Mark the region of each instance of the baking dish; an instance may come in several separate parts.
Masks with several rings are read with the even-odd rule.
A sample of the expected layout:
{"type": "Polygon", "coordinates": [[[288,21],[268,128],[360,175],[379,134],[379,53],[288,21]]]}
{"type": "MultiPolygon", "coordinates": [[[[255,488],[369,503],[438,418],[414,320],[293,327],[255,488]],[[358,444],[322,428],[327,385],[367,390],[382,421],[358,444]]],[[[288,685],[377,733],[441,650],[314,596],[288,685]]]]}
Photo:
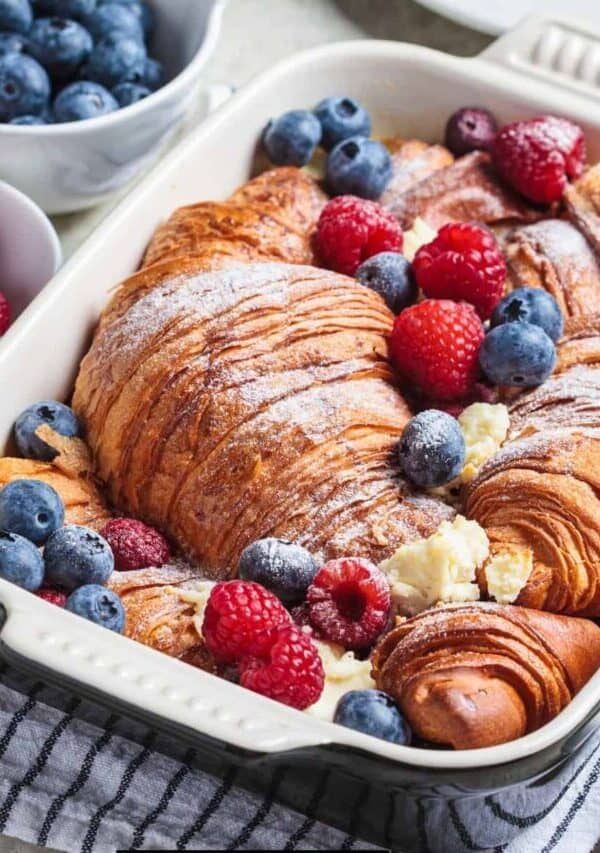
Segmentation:
{"type": "MultiPolygon", "coordinates": [[[[225,197],[247,179],[252,169],[259,132],[271,115],[344,91],[368,106],[380,131],[437,140],[449,113],[463,104],[483,103],[503,121],[547,111],[569,115],[585,127],[592,161],[600,158],[600,119],[594,65],[598,59],[596,39],[572,22],[544,17],[531,19],[476,59],[458,59],[416,46],[384,42],[356,42],[318,48],[284,62],[239,92],[176,150],[122,203],[7,333],[0,348],[0,379],[4,393],[0,419],[0,441],[8,446],[13,419],[27,404],[45,397],[68,398],[82,353],[113,286],[135,268],[154,229],[175,207],[201,199],[225,197]]],[[[458,752],[401,747],[314,719],[203,673],[49,606],[11,585],[0,582],[0,597],[6,616],[1,635],[3,656],[112,703],[214,753],[243,764],[249,775],[267,780],[266,769],[283,763],[293,768],[293,795],[314,783],[315,762],[339,775],[338,793],[323,817],[342,824],[354,812],[358,832],[382,843],[422,849],[430,821],[436,823],[459,808],[470,843],[483,848],[504,843],[520,829],[517,821],[468,820],[482,808],[482,798],[495,793],[497,803],[519,796],[522,802],[528,785],[540,786],[551,777],[550,793],[581,747],[600,725],[600,672],[552,723],[518,741],[486,749],[458,752]],[[370,805],[351,810],[354,795],[368,798],[370,805]],[[384,802],[387,818],[379,814],[384,802]]],[[[427,838],[429,849],[449,850],[447,836],[427,838]]]]}

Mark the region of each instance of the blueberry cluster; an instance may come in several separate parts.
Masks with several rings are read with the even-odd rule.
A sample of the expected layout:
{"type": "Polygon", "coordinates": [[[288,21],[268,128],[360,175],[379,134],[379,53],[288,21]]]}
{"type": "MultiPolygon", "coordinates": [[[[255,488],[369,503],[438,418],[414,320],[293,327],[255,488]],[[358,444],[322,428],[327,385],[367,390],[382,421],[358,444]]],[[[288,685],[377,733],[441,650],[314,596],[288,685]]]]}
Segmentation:
{"type": "MultiPolygon", "coordinates": [[[[124,609],[119,597],[105,586],[114,569],[114,557],[108,542],[94,530],[80,525],[65,525],[65,508],[61,498],[54,488],[41,480],[17,479],[0,489],[0,577],[32,592],[37,592],[43,586],[67,593],[66,609],[112,630],[122,632],[125,622],[124,609]]],[[[28,408],[19,418],[15,426],[16,443],[26,457],[39,460],[50,460],[54,455],[50,447],[37,434],[40,427],[48,426],[61,435],[71,437],[81,433],[78,419],[68,407],[54,401],[44,401],[28,408]]]]}
{"type": "Polygon", "coordinates": [[[327,152],[326,173],[327,186],[332,195],[342,195],[349,194],[372,200],[379,199],[392,177],[392,161],[387,148],[381,143],[370,138],[372,122],[368,112],[355,100],[346,96],[336,96],[323,99],[313,111],[301,110],[292,110],[270,121],[263,134],[263,143],[268,156],[272,163],[279,166],[304,166],[310,161],[319,145],[327,152]]]}
{"type": "Polygon", "coordinates": [[[148,55],[148,44],[154,25],[153,11],[145,0],[0,0],[0,122],[18,125],[38,125],[76,121],[102,116],[142,100],[164,84],[165,77],[162,65],[148,55]]]}

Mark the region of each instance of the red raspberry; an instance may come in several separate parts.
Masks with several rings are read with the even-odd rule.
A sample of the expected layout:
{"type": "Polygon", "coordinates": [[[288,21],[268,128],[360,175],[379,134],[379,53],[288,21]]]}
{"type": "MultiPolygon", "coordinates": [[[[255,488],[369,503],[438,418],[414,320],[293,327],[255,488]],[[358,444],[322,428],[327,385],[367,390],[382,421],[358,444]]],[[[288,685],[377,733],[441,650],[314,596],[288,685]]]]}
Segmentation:
{"type": "Polygon", "coordinates": [[[35,592],[36,596],[46,601],[59,607],[64,608],[67,600],[67,595],[61,591],[51,588],[42,588],[35,592]]]}
{"type": "Polygon", "coordinates": [[[475,224],[451,223],[442,227],[434,240],[419,249],[413,261],[413,269],[417,282],[427,297],[469,302],[474,306],[482,319],[487,320],[503,295],[507,272],[503,255],[493,235],[488,229],[475,224]]]}
{"type": "Polygon", "coordinates": [[[553,116],[541,116],[530,120],[511,123],[502,128],[492,145],[491,149],[496,167],[502,176],[516,189],[533,202],[548,204],[559,201],[567,185],[567,178],[576,179],[582,174],[586,161],[585,141],[582,129],[571,121],[553,116]]]}
{"type": "Polygon", "coordinates": [[[281,602],[275,595],[257,583],[237,580],[218,583],[211,591],[204,615],[202,634],[207,646],[217,660],[222,663],[230,663],[235,662],[246,656],[260,656],[268,652],[272,642],[269,638],[268,631],[283,624],[291,623],[290,615],[281,602]]]}
{"type": "Polygon", "coordinates": [[[11,319],[10,305],[5,295],[0,291],[0,336],[4,335],[10,325],[11,319]]]}
{"type": "Polygon", "coordinates": [[[107,540],[112,549],[115,560],[115,567],[120,571],[129,571],[153,567],[160,567],[169,562],[171,555],[169,544],[160,532],[138,520],[127,518],[117,518],[110,521],[100,533],[107,540]]]}
{"type": "Polygon", "coordinates": [[[443,400],[459,400],[470,395],[479,376],[479,350],[484,337],[484,329],[480,319],[471,305],[444,300],[426,300],[404,310],[395,320],[391,341],[391,353],[393,361],[406,381],[416,386],[427,397],[443,400]]]}
{"type": "Polygon", "coordinates": [[[361,649],[372,645],[386,626],[391,604],[389,585],[383,573],[367,560],[355,558],[346,558],[329,561],[319,570],[307,592],[311,623],[324,637],[349,649],[361,649]]]}
{"type": "Polygon", "coordinates": [[[315,236],[315,248],[322,266],[353,277],[361,263],[372,256],[385,251],[401,252],[403,245],[403,232],[396,218],[379,204],[350,195],[335,197],[324,208],[319,219],[315,236]]]}
{"type": "Polygon", "coordinates": [[[265,696],[300,710],[304,710],[318,701],[324,688],[325,676],[321,659],[317,649],[309,634],[294,624],[280,626],[264,633],[269,641],[269,647],[263,656],[248,656],[241,660],[240,667],[240,684],[244,687],[265,696]]]}

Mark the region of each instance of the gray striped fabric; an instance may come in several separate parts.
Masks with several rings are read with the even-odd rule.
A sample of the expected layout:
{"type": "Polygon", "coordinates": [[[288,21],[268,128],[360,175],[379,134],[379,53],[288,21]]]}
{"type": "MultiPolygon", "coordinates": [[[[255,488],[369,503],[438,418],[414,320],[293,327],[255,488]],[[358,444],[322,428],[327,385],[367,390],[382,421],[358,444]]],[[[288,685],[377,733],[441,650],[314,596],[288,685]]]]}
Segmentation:
{"type": "MultiPolygon", "coordinates": [[[[322,793],[323,777],[317,781],[311,798],[299,806],[309,817],[277,805],[277,772],[264,799],[237,788],[231,775],[220,780],[151,750],[151,741],[141,746],[113,732],[118,716],[97,710],[97,725],[78,718],[78,700],[68,700],[61,711],[49,705],[51,692],[36,685],[11,681],[11,687],[0,684],[0,832],[63,851],[113,851],[117,849],[228,849],[303,850],[378,849],[310,818],[310,814],[322,793]]],[[[549,853],[553,850],[585,853],[592,850],[600,832],[600,742],[594,742],[581,755],[566,786],[562,781],[555,794],[553,810],[545,815],[518,811],[505,814],[490,797],[481,819],[519,821],[524,830],[518,841],[503,849],[508,853],[549,853]]],[[[442,827],[449,852],[473,849],[458,813],[452,814],[451,825],[442,827]]]]}

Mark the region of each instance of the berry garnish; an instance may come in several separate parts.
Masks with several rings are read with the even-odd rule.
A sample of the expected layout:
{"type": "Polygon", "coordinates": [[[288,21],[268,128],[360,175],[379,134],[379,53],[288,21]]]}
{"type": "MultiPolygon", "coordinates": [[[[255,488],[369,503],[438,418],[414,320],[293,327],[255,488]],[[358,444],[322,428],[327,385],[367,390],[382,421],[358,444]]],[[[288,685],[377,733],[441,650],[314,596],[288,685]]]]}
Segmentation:
{"type": "Polygon", "coordinates": [[[0,30],[5,30],[20,33],[27,33],[31,27],[33,16],[31,4],[28,0],[3,0],[0,4],[0,30]]]}
{"type": "Polygon", "coordinates": [[[362,198],[375,200],[379,198],[391,179],[393,170],[391,158],[388,149],[380,142],[360,136],[354,136],[339,142],[329,153],[326,164],[326,183],[332,195],[352,194],[362,198]]]}
{"type": "Polygon", "coordinates": [[[548,204],[560,200],[569,179],[576,179],[582,174],[585,164],[585,141],[582,129],[571,121],[553,116],[542,116],[533,119],[511,123],[502,128],[492,145],[493,158],[498,171],[513,187],[533,202],[548,204]]]}
{"type": "Polygon", "coordinates": [[[44,580],[44,562],[38,549],[31,541],[19,535],[0,530],[0,578],[15,584],[29,591],[37,591],[44,580]]]}
{"type": "Polygon", "coordinates": [[[484,108],[466,107],[458,110],[451,115],[446,125],[445,134],[445,144],[455,156],[459,157],[476,150],[485,150],[489,148],[497,133],[497,124],[494,115],[484,108]]]}
{"type": "Polygon", "coordinates": [[[558,341],[562,334],[564,326],[564,318],[556,299],[548,292],[540,288],[529,288],[525,287],[514,290],[502,299],[495,309],[491,317],[491,326],[494,327],[509,322],[515,322],[524,321],[541,327],[554,342],[558,341]]]}
{"type": "Polygon", "coordinates": [[[143,82],[146,58],[146,50],[142,40],[117,32],[113,32],[96,43],[87,62],[83,67],[82,72],[85,81],[95,82],[109,89],[125,81],[143,82]]]}
{"type": "Polygon", "coordinates": [[[321,126],[314,114],[305,110],[292,110],[269,122],[263,134],[263,143],[266,151],[272,163],[279,166],[291,165],[301,167],[310,161],[321,138],[321,126]]]}
{"type": "Polygon", "coordinates": [[[11,318],[10,305],[5,295],[0,291],[0,336],[4,335],[10,326],[11,318]]]}
{"type": "Polygon", "coordinates": [[[50,80],[46,71],[35,59],[22,53],[8,53],[0,57],[0,121],[7,122],[20,115],[40,115],[47,106],[51,92],[50,80]]]}
{"type": "Polygon", "coordinates": [[[22,536],[39,546],[44,544],[53,533],[64,524],[65,513],[63,501],[55,489],[41,481],[29,479],[21,479],[10,482],[0,492],[0,529],[22,536]]]}
{"type": "Polygon", "coordinates": [[[317,649],[309,635],[292,623],[282,625],[265,632],[266,647],[263,656],[248,656],[242,659],[239,666],[241,686],[260,694],[300,710],[304,710],[319,700],[326,680],[321,659],[317,649]]]}
{"type": "Polygon", "coordinates": [[[45,587],[43,587],[36,592],[37,597],[42,599],[49,603],[62,608],[66,607],[67,597],[66,593],[56,589],[45,587]]]}
{"type": "Polygon", "coordinates": [[[29,32],[27,50],[48,72],[55,81],[64,81],[75,74],[79,67],[90,56],[94,43],[89,31],[80,24],[72,20],[57,17],[37,18],[29,32]]]}
{"type": "Polygon", "coordinates": [[[29,407],[20,414],[15,423],[14,431],[16,443],[20,452],[24,457],[48,462],[53,460],[58,452],[41,439],[36,433],[39,427],[48,426],[57,433],[65,437],[73,437],[82,435],[81,424],[72,409],[65,405],[56,401],[44,400],[29,407]]]}
{"type": "Polygon", "coordinates": [[[220,663],[230,663],[238,661],[245,656],[260,656],[267,653],[271,643],[268,634],[269,630],[283,624],[291,623],[290,615],[275,595],[257,583],[240,580],[220,582],[212,590],[205,610],[202,631],[206,645],[220,663]]]}
{"type": "Polygon", "coordinates": [[[114,560],[111,548],[104,538],[93,530],[82,526],[69,525],[59,529],[49,538],[44,550],[46,577],[50,584],[69,590],[85,585],[102,585],[107,582],[114,569],[114,560]]]}
{"type": "Polygon", "coordinates": [[[418,284],[427,297],[466,301],[474,306],[482,319],[487,319],[503,294],[506,278],[506,265],[501,251],[492,233],[480,225],[463,223],[450,223],[441,228],[434,240],[419,249],[413,261],[413,269],[418,284]]]}
{"type": "Polygon", "coordinates": [[[239,576],[242,580],[253,581],[267,588],[288,605],[296,603],[302,600],[317,571],[318,567],[310,553],[299,545],[273,538],[266,538],[253,543],[242,552],[239,565],[239,576]]]}
{"type": "Polygon", "coordinates": [[[169,544],[160,532],[140,521],[128,518],[117,518],[109,521],[100,534],[106,539],[112,550],[115,562],[115,568],[120,571],[128,571],[153,567],[160,567],[169,562],[171,555],[169,544]]]}
{"type": "Polygon", "coordinates": [[[422,412],[411,419],[405,428],[399,443],[399,460],[404,473],[414,484],[424,488],[441,486],[458,476],[464,467],[466,450],[464,436],[456,419],[446,412],[431,409],[422,412]]]}
{"type": "Polygon", "coordinates": [[[316,107],[314,112],[321,125],[322,131],[322,145],[325,150],[329,151],[341,141],[351,137],[369,137],[371,132],[371,120],[367,111],[356,101],[349,97],[330,97],[321,101],[316,107]]]}
{"type": "Polygon", "coordinates": [[[124,607],[118,595],[113,591],[99,585],[89,584],[80,587],[70,594],[66,603],[66,609],[73,613],[110,630],[120,633],[124,630],[126,618],[124,607]]]}
{"type": "Polygon", "coordinates": [[[401,745],[410,745],[412,737],[411,730],[392,699],[384,692],[374,689],[349,691],[340,698],[335,709],[334,722],[341,725],[369,735],[401,745]]]}
{"type": "Polygon", "coordinates": [[[479,349],[484,338],[484,330],[481,320],[471,305],[444,300],[433,300],[429,299],[406,309],[397,317],[392,331],[391,346],[392,359],[405,380],[412,386],[416,385],[424,396],[444,400],[461,400],[471,394],[479,375],[479,349]]]}
{"type": "Polygon", "coordinates": [[[391,604],[389,584],[381,571],[367,560],[355,558],[346,558],[329,561],[318,572],[307,593],[311,624],[328,640],[338,643],[348,649],[362,649],[371,646],[384,629],[388,619],[391,604]]]}
{"type": "Polygon", "coordinates": [[[399,252],[381,252],[362,263],[356,273],[356,278],[363,284],[381,295],[392,312],[398,314],[417,299],[417,285],[413,275],[410,262],[399,252]]]}
{"type": "Polygon", "coordinates": [[[64,123],[89,119],[99,117],[115,111],[119,108],[118,102],[108,90],[97,82],[87,81],[78,81],[64,88],[55,99],[53,107],[56,123],[64,123]]]}
{"type": "Polygon", "coordinates": [[[315,236],[315,246],[321,265],[338,272],[353,276],[364,261],[381,252],[401,252],[403,245],[403,232],[395,217],[378,204],[350,195],[332,199],[324,208],[319,219],[315,236]]]}
{"type": "Polygon", "coordinates": [[[501,325],[494,328],[486,335],[480,350],[480,358],[481,366],[488,379],[495,384],[520,387],[534,387],[543,383],[552,372],[556,359],[555,347],[553,342],[541,327],[527,322],[514,322],[501,325]]]}

